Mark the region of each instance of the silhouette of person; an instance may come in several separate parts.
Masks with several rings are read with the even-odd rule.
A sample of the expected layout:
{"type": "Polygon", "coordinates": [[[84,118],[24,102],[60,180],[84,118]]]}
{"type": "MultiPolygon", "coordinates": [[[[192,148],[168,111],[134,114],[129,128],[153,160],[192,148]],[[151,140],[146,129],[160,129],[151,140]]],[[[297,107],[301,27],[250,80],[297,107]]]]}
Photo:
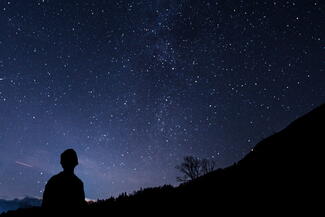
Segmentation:
{"type": "Polygon", "coordinates": [[[61,166],[63,167],[63,171],[49,179],[45,187],[43,198],[42,207],[46,209],[54,210],[58,211],[67,210],[73,210],[81,208],[86,204],[85,200],[85,196],[84,192],[83,183],[74,173],[74,169],[78,164],[78,158],[76,152],[72,149],[66,149],[61,155],[61,166]]]}

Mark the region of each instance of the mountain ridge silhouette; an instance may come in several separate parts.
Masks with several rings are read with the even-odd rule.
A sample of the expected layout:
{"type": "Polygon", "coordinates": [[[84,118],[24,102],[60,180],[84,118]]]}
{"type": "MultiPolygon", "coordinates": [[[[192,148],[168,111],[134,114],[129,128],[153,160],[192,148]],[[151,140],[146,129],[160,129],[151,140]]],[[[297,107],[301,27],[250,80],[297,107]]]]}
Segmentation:
{"type": "Polygon", "coordinates": [[[27,197],[26,195],[26,197],[19,199],[18,198],[9,200],[5,199],[0,199],[0,215],[3,211],[4,212],[11,210],[14,210],[20,208],[26,208],[36,206],[40,206],[42,200],[37,198],[31,197],[27,197]]]}
{"type": "MultiPolygon", "coordinates": [[[[218,212],[230,214],[240,212],[260,213],[281,212],[300,212],[308,210],[309,214],[318,208],[317,196],[321,196],[320,192],[322,164],[321,146],[324,142],[325,103],[297,119],[282,130],[262,140],[241,160],[228,167],[216,170],[194,180],[181,184],[177,187],[168,185],[140,190],[131,195],[122,194],[118,197],[89,203],[88,207],[75,215],[86,216],[95,216],[140,214],[145,215],[181,213],[185,214],[218,212]]],[[[9,211],[0,217],[23,216],[44,216],[40,208],[24,209],[16,211],[9,211]]]]}

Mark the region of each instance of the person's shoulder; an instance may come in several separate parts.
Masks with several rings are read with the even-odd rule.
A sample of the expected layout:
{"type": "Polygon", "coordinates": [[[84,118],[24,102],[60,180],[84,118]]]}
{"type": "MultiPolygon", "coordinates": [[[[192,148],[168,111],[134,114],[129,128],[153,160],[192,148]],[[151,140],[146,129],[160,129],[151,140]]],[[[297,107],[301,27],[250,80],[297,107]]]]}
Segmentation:
{"type": "Polygon", "coordinates": [[[59,174],[54,175],[48,180],[47,185],[54,183],[61,179],[62,175],[62,173],[57,173],[59,174]]]}
{"type": "Polygon", "coordinates": [[[83,183],[81,179],[79,177],[74,174],[74,178],[77,183],[81,185],[83,185],[83,183]]]}

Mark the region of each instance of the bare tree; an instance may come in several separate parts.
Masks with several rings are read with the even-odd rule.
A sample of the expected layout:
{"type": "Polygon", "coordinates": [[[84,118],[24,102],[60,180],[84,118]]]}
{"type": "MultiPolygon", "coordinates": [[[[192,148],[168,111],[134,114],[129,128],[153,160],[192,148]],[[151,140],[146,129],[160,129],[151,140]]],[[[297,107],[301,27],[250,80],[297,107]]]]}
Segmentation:
{"type": "Polygon", "coordinates": [[[201,159],[191,156],[186,156],[181,164],[175,167],[184,175],[176,178],[178,182],[184,182],[195,179],[210,172],[211,172],[216,169],[216,165],[215,161],[214,161],[206,159],[199,160],[201,159]]]}
{"type": "Polygon", "coordinates": [[[186,181],[195,179],[199,177],[200,175],[200,161],[199,159],[192,156],[186,156],[185,158],[184,156],[184,161],[180,165],[176,166],[176,170],[177,168],[181,173],[185,174],[181,177],[177,177],[177,181],[183,182],[186,181]]]}
{"type": "Polygon", "coordinates": [[[200,163],[201,163],[201,174],[204,175],[215,170],[216,168],[216,162],[212,160],[204,159],[202,159],[200,163]]]}

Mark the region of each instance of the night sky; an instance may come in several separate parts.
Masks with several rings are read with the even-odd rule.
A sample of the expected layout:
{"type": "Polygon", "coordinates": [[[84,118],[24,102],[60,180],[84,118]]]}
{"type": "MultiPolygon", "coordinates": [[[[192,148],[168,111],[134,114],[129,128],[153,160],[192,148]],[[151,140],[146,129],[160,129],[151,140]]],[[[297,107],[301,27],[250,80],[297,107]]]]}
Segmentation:
{"type": "Polygon", "coordinates": [[[74,148],[78,153],[80,163],[75,172],[83,180],[87,197],[95,199],[115,196],[123,192],[132,192],[140,188],[168,184],[177,185],[176,178],[179,174],[175,167],[187,154],[202,158],[214,159],[219,167],[225,167],[239,160],[252,149],[258,141],[282,129],[298,117],[325,102],[324,41],[324,6],[318,1],[305,0],[293,1],[225,0],[221,1],[175,0],[139,0],[135,1],[93,0],[0,0],[0,198],[10,198],[28,196],[41,197],[46,181],[61,170],[59,159],[61,153],[68,148],[74,148]]]}

